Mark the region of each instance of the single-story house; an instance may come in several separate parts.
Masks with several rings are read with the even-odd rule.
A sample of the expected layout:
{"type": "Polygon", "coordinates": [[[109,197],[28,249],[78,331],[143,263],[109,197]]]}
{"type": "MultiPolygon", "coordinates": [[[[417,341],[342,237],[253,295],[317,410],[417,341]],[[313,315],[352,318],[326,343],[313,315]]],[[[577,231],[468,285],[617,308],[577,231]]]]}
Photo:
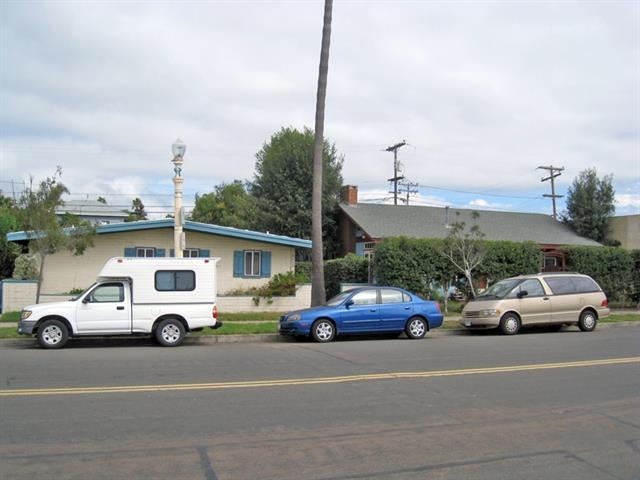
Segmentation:
{"type": "Polygon", "coordinates": [[[340,237],[344,255],[350,252],[366,256],[372,255],[376,244],[388,237],[407,236],[405,237],[443,239],[449,235],[451,224],[463,222],[467,228],[477,225],[487,240],[498,240],[518,242],[533,241],[540,245],[544,260],[541,268],[546,271],[561,271],[565,269],[565,259],[561,246],[600,246],[598,242],[579,236],[564,224],[545,214],[505,212],[437,207],[358,203],[358,188],[350,185],[343,187],[341,198],[339,225],[340,237]]]}
{"type": "MultiPolygon", "coordinates": [[[[218,268],[218,293],[223,294],[236,290],[262,286],[277,274],[295,270],[295,249],[311,249],[311,241],[295,238],[189,221],[185,221],[183,229],[186,237],[186,248],[183,253],[185,257],[219,257],[218,268]]],[[[96,227],[97,234],[94,239],[94,246],[86,250],[83,255],[76,256],[65,250],[47,256],[44,263],[41,294],[46,295],[66,293],[74,289],[83,289],[91,285],[107,259],[120,256],[141,257],[156,257],[173,256],[174,219],[162,219],[100,225],[96,227]]],[[[26,244],[29,238],[27,232],[14,232],[7,235],[9,241],[26,244]]]]}

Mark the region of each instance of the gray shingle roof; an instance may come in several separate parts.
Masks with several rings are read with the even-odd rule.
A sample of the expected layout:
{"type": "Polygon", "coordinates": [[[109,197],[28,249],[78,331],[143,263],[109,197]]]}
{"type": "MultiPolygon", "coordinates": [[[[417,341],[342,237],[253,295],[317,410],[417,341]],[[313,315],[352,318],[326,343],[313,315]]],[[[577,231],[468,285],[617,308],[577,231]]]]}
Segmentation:
{"type": "MultiPolygon", "coordinates": [[[[477,224],[487,240],[505,240],[518,242],[531,241],[541,244],[599,246],[598,242],[578,236],[564,224],[555,220],[551,216],[543,214],[488,211],[450,208],[448,213],[449,223],[464,222],[467,228],[477,224]],[[480,215],[476,220],[472,218],[473,211],[480,215]]],[[[402,206],[360,203],[355,205],[340,204],[340,208],[361,228],[371,237],[377,239],[396,236],[403,236],[421,238],[445,238],[450,230],[445,227],[446,208],[418,206],[402,206]]]]}

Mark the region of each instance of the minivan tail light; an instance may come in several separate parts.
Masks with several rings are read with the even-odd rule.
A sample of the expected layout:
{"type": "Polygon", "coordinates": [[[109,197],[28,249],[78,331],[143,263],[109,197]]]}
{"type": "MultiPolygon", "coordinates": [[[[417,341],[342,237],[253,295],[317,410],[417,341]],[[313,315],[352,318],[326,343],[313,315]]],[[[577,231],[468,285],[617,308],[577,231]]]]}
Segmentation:
{"type": "Polygon", "coordinates": [[[601,306],[604,307],[608,307],[609,305],[608,299],[606,298],[601,302],[601,306]]]}
{"type": "Polygon", "coordinates": [[[218,309],[217,305],[214,305],[212,311],[212,317],[217,320],[218,318],[218,309]]]}

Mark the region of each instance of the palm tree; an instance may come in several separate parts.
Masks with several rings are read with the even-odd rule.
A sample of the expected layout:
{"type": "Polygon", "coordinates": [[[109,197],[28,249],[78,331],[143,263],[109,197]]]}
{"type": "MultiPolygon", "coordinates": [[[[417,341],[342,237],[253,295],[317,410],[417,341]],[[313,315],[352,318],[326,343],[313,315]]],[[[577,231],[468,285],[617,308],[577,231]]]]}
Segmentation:
{"type": "Polygon", "coordinates": [[[324,117],[328,70],[332,14],[332,0],[325,0],[324,18],[317,92],[315,119],[315,135],[313,165],[312,216],[312,295],[311,302],[312,306],[323,305],[326,300],[323,259],[322,220],[323,167],[324,135],[324,117]]]}

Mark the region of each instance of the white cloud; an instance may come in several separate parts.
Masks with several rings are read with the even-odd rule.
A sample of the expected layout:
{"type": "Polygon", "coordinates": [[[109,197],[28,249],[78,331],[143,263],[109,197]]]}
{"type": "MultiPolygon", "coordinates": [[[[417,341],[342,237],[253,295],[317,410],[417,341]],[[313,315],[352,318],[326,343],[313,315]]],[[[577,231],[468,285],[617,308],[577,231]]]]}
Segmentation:
{"type": "MultiPolygon", "coordinates": [[[[345,156],[344,182],[383,190],[393,173],[393,155],[383,149],[405,138],[410,145],[397,152],[407,178],[422,185],[476,192],[479,199],[494,198],[482,193],[499,193],[523,197],[548,193],[548,184],[541,184],[537,165],[565,166],[556,188],[563,193],[580,171],[595,166],[602,175],[612,173],[621,208],[638,208],[633,192],[624,190],[640,178],[640,51],[638,47],[640,4],[631,1],[601,2],[419,2],[407,1],[339,2],[334,5],[325,134],[345,156]]],[[[255,154],[269,137],[283,126],[313,126],[323,2],[119,2],[24,2],[5,0],[0,7],[0,190],[31,175],[49,176],[59,163],[71,192],[108,193],[121,184],[141,195],[164,194],[171,189],[170,145],[178,136],[188,144],[184,170],[187,193],[210,191],[219,182],[253,178],[255,154]]],[[[473,205],[473,199],[453,199],[453,192],[422,193],[412,203],[473,205]]],[[[526,204],[523,199],[502,201],[484,200],[487,207],[501,208],[526,204]]],[[[378,199],[390,196],[381,190],[378,199]]]]}

